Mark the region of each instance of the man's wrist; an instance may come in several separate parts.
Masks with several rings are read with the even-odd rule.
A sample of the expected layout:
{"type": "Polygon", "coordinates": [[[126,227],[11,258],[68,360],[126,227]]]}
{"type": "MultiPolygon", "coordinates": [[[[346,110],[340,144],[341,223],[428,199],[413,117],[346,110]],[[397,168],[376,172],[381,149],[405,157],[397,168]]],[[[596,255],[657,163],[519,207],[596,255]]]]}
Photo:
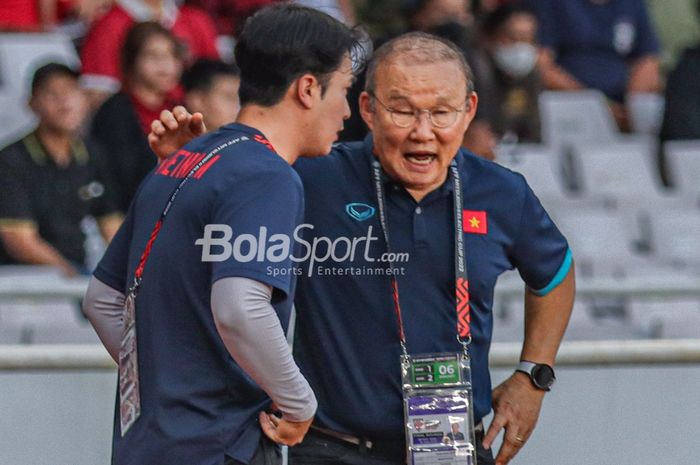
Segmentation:
{"type": "Polygon", "coordinates": [[[545,363],[538,363],[527,360],[521,360],[516,368],[516,372],[521,372],[525,374],[529,377],[532,384],[535,388],[548,392],[554,383],[556,378],[553,368],[549,365],[545,363]]]}

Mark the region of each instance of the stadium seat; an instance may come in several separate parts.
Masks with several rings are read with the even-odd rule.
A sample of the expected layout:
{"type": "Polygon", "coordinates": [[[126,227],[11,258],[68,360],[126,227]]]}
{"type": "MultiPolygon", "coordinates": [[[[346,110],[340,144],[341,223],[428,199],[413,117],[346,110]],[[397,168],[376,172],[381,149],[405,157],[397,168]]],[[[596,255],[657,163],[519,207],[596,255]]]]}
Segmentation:
{"type": "Polygon", "coordinates": [[[548,147],[539,145],[522,144],[512,148],[505,153],[499,153],[496,160],[500,164],[523,175],[532,189],[538,197],[557,198],[564,196],[566,183],[563,178],[562,170],[556,153],[548,147]]]}
{"type": "Polygon", "coordinates": [[[631,128],[634,132],[654,135],[658,135],[662,123],[665,104],[665,99],[663,95],[658,93],[644,92],[634,92],[627,95],[626,100],[626,108],[629,116],[629,120],[631,128]]]}
{"type": "Polygon", "coordinates": [[[578,190],[582,195],[603,197],[614,201],[618,197],[632,196],[641,199],[668,197],[672,196],[664,189],[654,158],[655,148],[654,142],[647,138],[641,137],[631,140],[602,143],[594,143],[577,146],[571,152],[573,157],[572,164],[574,169],[578,190]]]}
{"type": "Polygon", "coordinates": [[[687,141],[670,141],[665,143],[663,148],[674,189],[689,200],[696,207],[700,206],[700,140],[689,140],[687,141]]]}
{"type": "Polygon", "coordinates": [[[69,36],[59,34],[1,33],[0,38],[0,109],[0,147],[7,145],[27,131],[36,123],[34,117],[27,106],[27,98],[29,94],[29,86],[34,69],[50,61],[55,61],[75,66],[79,64],[78,56],[69,36]]]}
{"type": "Polygon", "coordinates": [[[659,210],[649,215],[651,234],[651,250],[655,258],[661,263],[678,268],[697,272],[700,276],[700,211],[689,209],[684,210],[659,210]]]}
{"type": "Polygon", "coordinates": [[[607,105],[605,97],[602,93],[596,90],[583,90],[572,92],[560,92],[550,91],[542,92],[539,97],[539,103],[543,142],[552,147],[559,148],[569,145],[577,145],[581,143],[591,143],[614,142],[618,137],[618,129],[613,117],[607,105]]]}
{"type": "Polygon", "coordinates": [[[630,302],[628,306],[629,320],[630,324],[640,336],[648,338],[700,338],[700,300],[691,298],[677,298],[658,301],[641,300],[637,299],[630,302]]]}

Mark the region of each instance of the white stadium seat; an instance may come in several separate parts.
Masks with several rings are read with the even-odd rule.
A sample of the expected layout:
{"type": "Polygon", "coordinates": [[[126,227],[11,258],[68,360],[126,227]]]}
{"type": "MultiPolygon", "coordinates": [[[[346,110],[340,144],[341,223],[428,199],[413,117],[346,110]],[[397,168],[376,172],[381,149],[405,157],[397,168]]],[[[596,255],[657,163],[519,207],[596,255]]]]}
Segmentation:
{"type": "Polygon", "coordinates": [[[669,141],[664,144],[664,152],[668,169],[675,189],[682,195],[690,200],[696,207],[700,205],[700,140],[689,140],[687,141],[669,141]]]}

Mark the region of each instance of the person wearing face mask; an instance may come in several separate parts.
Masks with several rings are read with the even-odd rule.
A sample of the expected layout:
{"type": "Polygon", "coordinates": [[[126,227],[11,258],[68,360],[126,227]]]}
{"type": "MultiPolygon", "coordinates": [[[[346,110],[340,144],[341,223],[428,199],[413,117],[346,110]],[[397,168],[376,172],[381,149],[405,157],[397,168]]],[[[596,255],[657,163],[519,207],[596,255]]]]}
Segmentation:
{"type": "Polygon", "coordinates": [[[485,17],[480,30],[480,46],[471,53],[469,58],[474,70],[478,90],[481,101],[475,121],[465,136],[465,146],[478,154],[488,158],[493,158],[493,151],[498,140],[503,137],[509,137],[520,142],[538,142],[540,138],[539,114],[537,100],[541,88],[539,71],[537,65],[538,54],[536,43],[537,22],[533,13],[524,6],[514,5],[502,5],[485,17]]]}

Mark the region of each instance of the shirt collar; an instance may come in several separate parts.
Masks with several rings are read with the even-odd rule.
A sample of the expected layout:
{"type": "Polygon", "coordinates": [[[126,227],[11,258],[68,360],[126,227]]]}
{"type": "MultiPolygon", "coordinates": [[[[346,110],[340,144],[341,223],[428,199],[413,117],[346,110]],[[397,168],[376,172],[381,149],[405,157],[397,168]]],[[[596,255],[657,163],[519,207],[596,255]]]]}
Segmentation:
{"type": "MultiPolygon", "coordinates": [[[[43,144],[39,141],[36,130],[30,133],[21,140],[35,164],[40,165],[44,165],[51,160],[50,159],[43,144]]],[[[87,164],[88,159],[88,154],[87,149],[84,144],[80,139],[74,139],[71,145],[71,159],[81,165],[87,164]]]]}

